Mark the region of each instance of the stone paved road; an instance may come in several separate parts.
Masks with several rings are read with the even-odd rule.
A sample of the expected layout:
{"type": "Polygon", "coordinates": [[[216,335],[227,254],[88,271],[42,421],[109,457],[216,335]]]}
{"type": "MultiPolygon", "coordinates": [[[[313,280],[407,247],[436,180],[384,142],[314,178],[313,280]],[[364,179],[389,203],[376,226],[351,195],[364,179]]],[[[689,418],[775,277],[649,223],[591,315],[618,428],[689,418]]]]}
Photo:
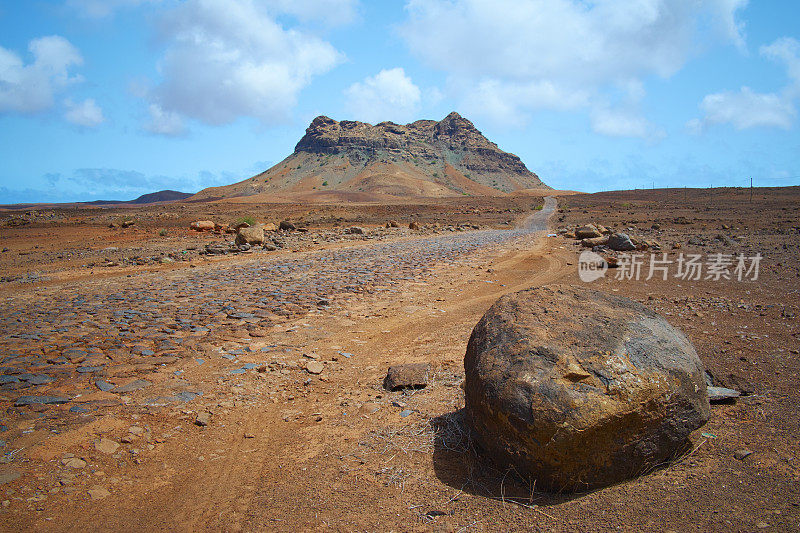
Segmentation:
{"type": "MultiPolygon", "coordinates": [[[[405,282],[423,277],[436,264],[469,260],[470,253],[545,229],[548,218],[555,208],[555,201],[548,197],[544,209],[530,217],[520,229],[472,231],[372,245],[308,253],[298,257],[278,257],[236,265],[224,264],[170,274],[150,274],[118,280],[90,282],[78,287],[49,288],[6,299],[0,306],[0,395],[18,407],[69,403],[77,395],[100,391],[124,394],[150,386],[146,373],[184,358],[197,356],[196,344],[212,341],[235,328],[254,331],[315,309],[327,309],[348,294],[391,292],[405,282]]],[[[195,394],[190,387],[167,400],[176,402],[192,400],[195,394]]],[[[75,414],[103,406],[85,402],[70,408],[75,414]]],[[[235,361],[236,349],[221,355],[235,361]]]]}

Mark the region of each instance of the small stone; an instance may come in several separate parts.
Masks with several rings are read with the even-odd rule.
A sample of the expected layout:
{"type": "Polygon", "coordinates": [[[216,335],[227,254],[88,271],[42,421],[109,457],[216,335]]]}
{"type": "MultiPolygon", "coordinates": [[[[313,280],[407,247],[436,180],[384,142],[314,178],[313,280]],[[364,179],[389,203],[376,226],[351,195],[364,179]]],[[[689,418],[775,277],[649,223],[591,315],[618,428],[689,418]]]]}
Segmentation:
{"type": "Polygon", "coordinates": [[[321,362],[311,360],[306,365],[306,369],[308,373],[313,374],[319,374],[323,372],[325,366],[321,362]]]}
{"type": "Polygon", "coordinates": [[[110,495],[109,491],[103,487],[96,484],[93,488],[88,490],[88,493],[93,501],[100,500],[104,499],[110,495]]]}
{"type": "Polygon", "coordinates": [[[407,409],[400,412],[400,416],[404,418],[410,416],[413,412],[413,410],[409,409],[407,409]]]}
{"type": "Polygon", "coordinates": [[[14,469],[6,467],[0,467],[0,485],[2,485],[13,481],[17,479],[21,476],[20,472],[14,469]]]}
{"type": "Polygon", "coordinates": [[[136,391],[142,389],[151,385],[149,381],[142,379],[137,379],[125,385],[116,387],[110,391],[114,393],[123,394],[136,391]]]}
{"type": "Polygon", "coordinates": [[[740,396],[740,392],[732,389],[721,387],[707,387],[708,398],[711,403],[732,403],[740,396]]]}
{"type": "Polygon", "coordinates": [[[746,448],[741,448],[734,451],[734,457],[738,460],[743,460],[747,457],[753,454],[754,453],[750,450],[746,448]]]}
{"type": "Polygon", "coordinates": [[[251,433],[245,433],[244,436],[245,439],[251,439],[255,438],[255,435],[251,433]]]}
{"type": "Polygon", "coordinates": [[[105,392],[109,391],[114,388],[114,385],[113,385],[109,383],[104,380],[99,380],[95,382],[95,384],[99,390],[105,392]]]}
{"type": "Polygon", "coordinates": [[[62,464],[68,468],[77,469],[82,469],[86,467],[87,463],[83,460],[79,458],[71,457],[73,458],[68,458],[62,459],[62,464]]]}
{"type": "Polygon", "coordinates": [[[14,406],[21,406],[43,404],[60,404],[69,402],[71,400],[67,397],[55,396],[21,396],[15,402],[14,406]]]}
{"type": "Polygon", "coordinates": [[[94,446],[96,450],[109,455],[114,453],[120,448],[120,444],[112,440],[106,438],[102,438],[94,442],[94,446]]]}
{"type": "Polygon", "coordinates": [[[428,380],[431,369],[430,364],[426,363],[395,365],[389,368],[383,384],[386,389],[391,391],[408,388],[415,389],[423,388],[428,385],[428,380]]]}
{"type": "Polygon", "coordinates": [[[207,426],[210,422],[210,413],[206,412],[202,412],[197,415],[194,424],[198,426],[203,427],[207,426]]]}

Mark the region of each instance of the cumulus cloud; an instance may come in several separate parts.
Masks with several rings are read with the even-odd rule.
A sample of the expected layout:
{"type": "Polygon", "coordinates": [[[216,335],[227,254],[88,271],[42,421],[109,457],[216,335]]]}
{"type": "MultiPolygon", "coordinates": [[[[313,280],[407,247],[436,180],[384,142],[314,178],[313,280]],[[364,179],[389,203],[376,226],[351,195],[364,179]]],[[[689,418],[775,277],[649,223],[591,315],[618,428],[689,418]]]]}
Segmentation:
{"type": "Polygon", "coordinates": [[[797,114],[795,102],[800,96],[800,42],[792,38],[781,38],[769,45],[760,47],[760,54],[766,58],[782,64],[786,69],[788,83],[779,92],[759,93],[745,86],[736,91],[726,91],[706,95],[699,105],[704,117],[690,120],[687,124],[687,129],[692,133],[699,134],[714,124],[728,124],[739,130],[757,127],[773,127],[787,130],[792,127],[797,114]]]}
{"type": "Polygon", "coordinates": [[[10,50],[0,47],[0,112],[33,113],[47,110],[53,106],[55,95],[70,85],[83,80],[80,76],[71,73],[72,68],[82,64],[83,60],[77,49],[68,40],[56,35],[33,39],[27,46],[33,60],[26,64],[20,56],[10,50]]]}
{"type": "Polygon", "coordinates": [[[94,99],[89,98],[77,104],[70,99],[65,100],[64,104],[66,109],[64,116],[66,120],[76,125],[89,128],[92,128],[101,125],[105,120],[102,110],[96,103],[94,99]]]}
{"type": "Polygon", "coordinates": [[[347,99],[347,107],[354,117],[369,122],[379,122],[387,120],[402,122],[413,119],[419,110],[421,101],[421,91],[406,74],[403,68],[383,69],[378,74],[366,78],[362,81],[352,84],[345,92],[347,99]]]}
{"type": "Polygon", "coordinates": [[[186,131],[185,125],[183,120],[177,113],[163,110],[158,104],[150,104],[149,109],[150,120],[144,126],[145,130],[151,133],[173,137],[184,135],[186,131]]]}
{"type": "MultiPolygon", "coordinates": [[[[689,58],[700,33],[710,29],[722,40],[736,44],[743,42],[742,26],[736,20],[736,12],[746,4],[746,0],[639,0],[634,4],[616,0],[585,1],[581,0],[408,0],[406,4],[408,18],[399,31],[411,51],[426,63],[460,80],[461,96],[467,103],[484,101],[490,104],[474,110],[508,123],[524,122],[527,112],[543,109],[566,109],[604,107],[602,94],[608,87],[651,76],[668,77],[680,70],[689,58]]],[[[642,128],[626,127],[607,130],[637,132],[642,128]]]]}
{"type": "Polygon", "coordinates": [[[160,35],[167,47],[159,66],[162,79],[150,94],[151,103],[158,106],[156,113],[169,113],[214,125],[228,124],[241,117],[253,117],[265,124],[274,124],[287,119],[300,91],[315,77],[328,71],[344,59],[333,46],[319,38],[296,29],[284,29],[261,3],[251,0],[189,0],[163,16],[160,35]]]}
{"type": "MultiPolygon", "coordinates": [[[[725,92],[706,95],[699,106],[704,113],[703,125],[716,124],[730,124],[739,130],[761,126],[766,127],[776,127],[784,129],[790,129],[796,115],[796,111],[791,101],[775,93],[758,93],[753,91],[748,87],[743,87],[737,92],[725,92]]],[[[693,122],[692,126],[698,125],[693,122]]]]}

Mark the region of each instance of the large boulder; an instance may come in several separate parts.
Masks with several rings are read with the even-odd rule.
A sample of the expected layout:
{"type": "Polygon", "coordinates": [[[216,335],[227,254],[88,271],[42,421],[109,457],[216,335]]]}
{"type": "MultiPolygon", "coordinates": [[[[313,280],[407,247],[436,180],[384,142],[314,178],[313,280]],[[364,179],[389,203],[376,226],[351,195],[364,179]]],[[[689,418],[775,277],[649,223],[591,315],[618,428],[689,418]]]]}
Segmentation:
{"type": "Polygon", "coordinates": [[[262,226],[239,227],[236,237],[235,242],[238,245],[246,244],[251,245],[262,245],[265,241],[265,237],[264,230],[262,226]]]}
{"type": "Polygon", "coordinates": [[[588,490],[640,475],[675,456],[687,447],[689,434],[708,420],[710,409],[702,365],[689,340],[659,315],[632,300],[580,287],[551,286],[531,289],[502,297],[487,311],[472,332],[465,358],[466,413],[479,444],[489,455],[535,481],[537,489],[556,491],[588,490]]]}

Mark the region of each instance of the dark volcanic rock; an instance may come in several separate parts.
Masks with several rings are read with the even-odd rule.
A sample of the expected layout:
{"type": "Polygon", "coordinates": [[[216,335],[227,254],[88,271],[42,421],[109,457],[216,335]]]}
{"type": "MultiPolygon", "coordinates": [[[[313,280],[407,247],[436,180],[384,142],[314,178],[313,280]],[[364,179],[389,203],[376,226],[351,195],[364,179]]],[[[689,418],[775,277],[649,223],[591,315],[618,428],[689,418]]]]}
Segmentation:
{"type": "Polygon", "coordinates": [[[689,433],[707,422],[710,412],[702,364],[688,339],[654,312],[628,299],[582,288],[555,286],[527,290],[500,298],[474,328],[465,357],[466,412],[480,445],[495,459],[514,466],[518,472],[535,480],[537,488],[554,491],[572,491],[593,489],[647,472],[685,449],[689,433]]]}

